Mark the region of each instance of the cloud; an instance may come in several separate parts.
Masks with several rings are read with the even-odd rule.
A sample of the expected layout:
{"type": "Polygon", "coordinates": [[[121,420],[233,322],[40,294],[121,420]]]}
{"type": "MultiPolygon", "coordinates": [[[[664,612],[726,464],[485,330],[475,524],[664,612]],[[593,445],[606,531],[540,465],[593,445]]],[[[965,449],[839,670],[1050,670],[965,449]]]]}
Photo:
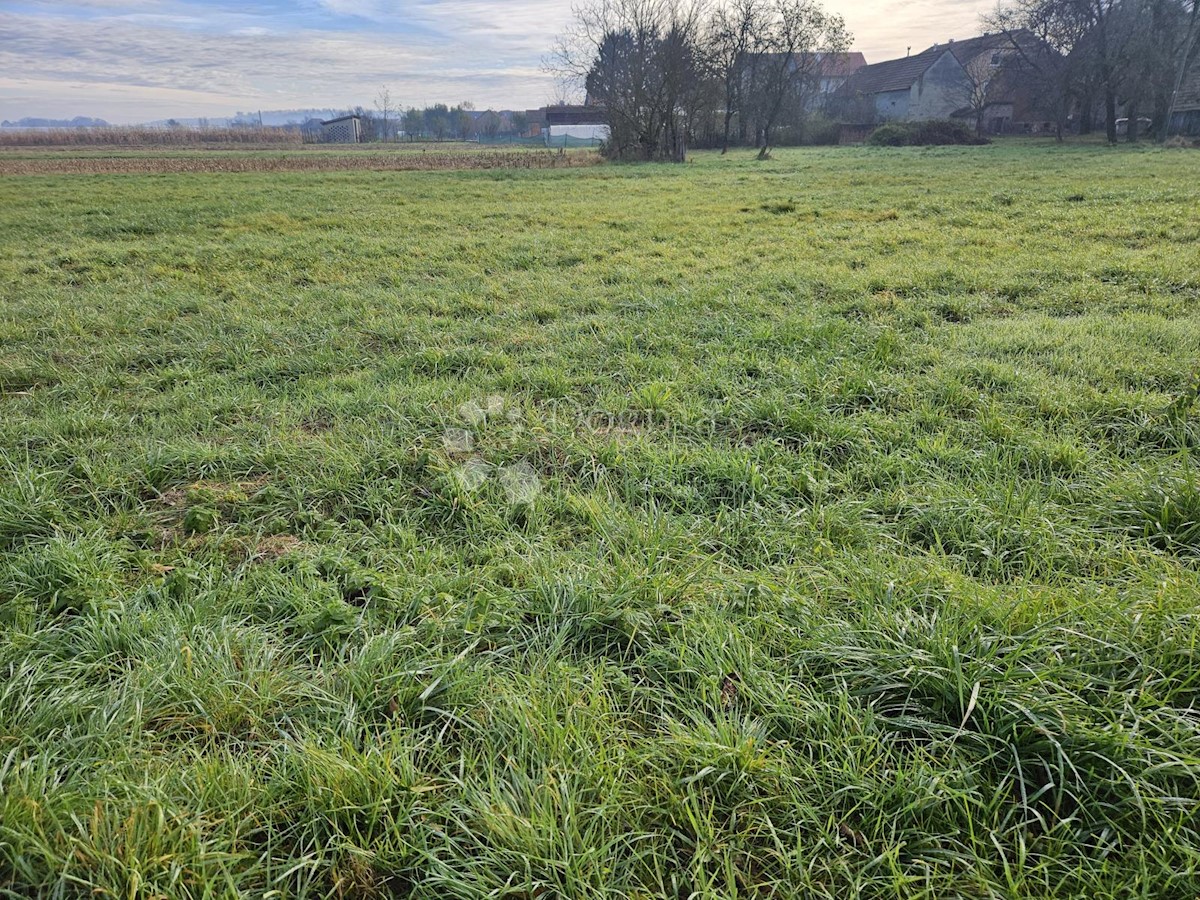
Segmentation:
{"type": "Polygon", "coordinates": [[[127,11],[137,9],[149,9],[160,8],[166,5],[167,0],[25,0],[25,5],[33,7],[43,7],[50,10],[61,10],[65,7],[74,7],[78,9],[112,10],[127,11]]]}
{"type": "MultiPolygon", "coordinates": [[[[118,84],[141,90],[147,109],[136,120],[188,114],[190,109],[163,105],[204,96],[230,103],[229,114],[236,108],[367,105],[385,82],[405,104],[471,99],[481,106],[537,105],[549,94],[548,79],[538,70],[538,41],[488,47],[473,37],[472,27],[456,34],[448,19],[436,15],[408,30],[322,30],[290,24],[285,28],[268,16],[220,12],[209,17],[179,16],[171,7],[155,15],[118,10],[116,15],[81,18],[32,14],[0,14],[0,72],[39,82],[43,98],[54,93],[47,86],[62,82],[60,102],[79,103],[78,91],[66,92],[67,85],[94,85],[96,102],[77,112],[115,117],[107,107],[118,84]]],[[[15,99],[28,93],[0,87],[6,117],[53,112],[49,109],[12,109],[15,99]]],[[[65,115],[69,111],[56,104],[53,113],[65,115]]],[[[206,102],[206,113],[217,114],[206,102]]]]}
{"type": "Polygon", "coordinates": [[[922,51],[936,43],[943,43],[951,39],[964,39],[981,34],[981,17],[995,8],[995,0],[867,0],[867,2],[848,3],[840,10],[855,35],[855,46],[866,54],[870,63],[903,56],[910,47],[914,53],[922,51]]]}
{"type": "MultiPolygon", "coordinates": [[[[177,116],[230,114],[239,108],[340,107],[369,103],[385,82],[406,106],[471,99],[479,106],[523,107],[541,104],[553,95],[553,81],[539,65],[571,18],[569,0],[294,0],[288,3],[247,0],[0,0],[0,102],[5,116],[86,114],[131,121],[177,116]]],[[[852,4],[841,0],[849,26],[872,62],[903,54],[908,45],[919,51],[934,42],[977,34],[979,15],[991,8],[993,0],[867,0],[852,4]]]]}
{"type": "Polygon", "coordinates": [[[386,2],[386,0],[318,0],[320,7],[337,16],[348,16],[379,21],[394,17],[400,12],[396,4],[386,2]]]}

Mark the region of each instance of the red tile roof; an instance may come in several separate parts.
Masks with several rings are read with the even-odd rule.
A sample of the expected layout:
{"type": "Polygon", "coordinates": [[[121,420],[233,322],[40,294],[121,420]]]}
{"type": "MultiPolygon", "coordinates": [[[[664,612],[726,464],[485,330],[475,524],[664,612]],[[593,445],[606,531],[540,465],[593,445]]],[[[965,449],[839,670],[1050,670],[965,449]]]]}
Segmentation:
{"type": "Polygon", "coordinates": [[[847,78],[854,74],[867,65],[866,58],[862,52],[845,52],[847,53],[826,54],[821,57],[820,76],[826,78],[847,78]]]}

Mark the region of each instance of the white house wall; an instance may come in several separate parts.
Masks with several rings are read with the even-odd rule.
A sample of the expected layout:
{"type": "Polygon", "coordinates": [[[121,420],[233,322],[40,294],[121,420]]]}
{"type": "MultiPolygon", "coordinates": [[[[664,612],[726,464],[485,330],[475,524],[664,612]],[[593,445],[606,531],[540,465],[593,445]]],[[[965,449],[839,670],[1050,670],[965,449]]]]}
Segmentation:
{"type": "Polygon", "coordinates": [[[968,105],[970,100],[969,80],[965,71],[953,54],[947,50],[913,85],[909,92],[910,99],[906,117],[911,121],[920,121],[938,119],[949,119],[954,112],[968,105]]]}
{"type": "Polygon", "coordinates": [[[910,105],[910,92],[905,90],[878,93],[874,95],[876,112],[876,116],[879,121],[890,121],[905,120],[908,116],[910,105]]]}

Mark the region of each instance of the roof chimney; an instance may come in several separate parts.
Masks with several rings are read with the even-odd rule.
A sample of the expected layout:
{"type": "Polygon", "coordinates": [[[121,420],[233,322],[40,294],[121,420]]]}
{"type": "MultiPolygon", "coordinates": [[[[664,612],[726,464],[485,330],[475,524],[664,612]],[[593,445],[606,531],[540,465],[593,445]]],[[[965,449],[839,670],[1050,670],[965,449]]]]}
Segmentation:
{"type": "Polygon", "coordinates": [[[911,46],[909,46],[906,53],[906,57],[910,57],[911,55],[911,46]]]}

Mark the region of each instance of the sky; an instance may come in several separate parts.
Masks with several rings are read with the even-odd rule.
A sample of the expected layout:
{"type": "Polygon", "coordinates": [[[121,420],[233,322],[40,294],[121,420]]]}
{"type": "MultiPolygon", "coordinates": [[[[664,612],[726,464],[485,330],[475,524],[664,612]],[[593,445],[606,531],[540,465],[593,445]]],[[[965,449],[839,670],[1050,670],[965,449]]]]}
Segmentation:
{"type": "MultiPolygon", "coordinates": [[[[383,86],[404,107],[469,100],[479,108],[534,108],[555,99],[555,81],[543,71],[543,60],[571,19],[571,0],[0,0],[0,118],[93,116],[120,124],[171,118],[230,116],[239,111],[372,106],[383,86]]],[[[855,47],[874,62],[979,33],[979,16],[993,7],[996,0],[826,0],[826,8],[844,16],[855,37],[855,47]]]]}

